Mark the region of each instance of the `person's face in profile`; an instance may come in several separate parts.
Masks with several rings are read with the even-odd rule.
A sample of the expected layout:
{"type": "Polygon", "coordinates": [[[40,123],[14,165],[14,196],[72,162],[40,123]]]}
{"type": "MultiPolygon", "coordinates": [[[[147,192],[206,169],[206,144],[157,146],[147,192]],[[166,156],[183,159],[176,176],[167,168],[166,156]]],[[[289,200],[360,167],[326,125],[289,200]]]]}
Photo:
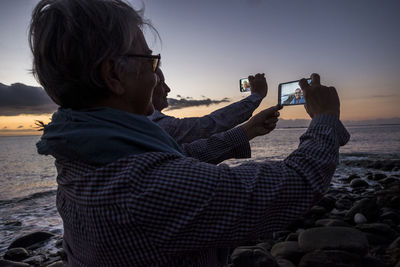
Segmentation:
{"type": "MultiPolygon", "coordinates": [[[[133,113],[147,116],[152,114],[155,111],[151,100],[157,80],[157,75],[154,73],[151,62],[145,58],[141,58],[129,57],[129,63],[125,72],[120,73],[119,77],[123,88],[125,91],[123,96],[124,100],[132,109],[133,113]]],[[[142,32],[136,25],[132,30],[136,31],[136,37],[131,46],[129,53],[134,54],[151,55],[152,52],[149,48],[142,32]]]]}
{"type": "Polygon", "coordinates": [[[301,97],[301,89],[296,89],[295,93],[295,97],[296,99],[300,99],[301,97]]]}
{"type": "Polygon", "coordinates": [[[162,71],[158,68],[156,72],[158,76],[158,82],[155,88],[153,93],[152,100],[153,105],[156,110],[160,111],[167,107],[168,107],[167,94],[171,91],[169,87],[165,82],[165,79],[162,71]]]}

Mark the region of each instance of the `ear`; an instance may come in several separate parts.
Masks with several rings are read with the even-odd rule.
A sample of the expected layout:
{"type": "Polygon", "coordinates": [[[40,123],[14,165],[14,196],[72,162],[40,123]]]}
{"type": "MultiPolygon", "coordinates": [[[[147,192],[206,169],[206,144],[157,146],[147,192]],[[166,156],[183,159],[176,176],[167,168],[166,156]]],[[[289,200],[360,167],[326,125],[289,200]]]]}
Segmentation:
{"type": "Polygon", "coordinates": [[[114,61],[112,60],[104,60],[101,64],[100,69],[101,67],[101,74],[103,79],[110,91],[117,95],[121,95],[125,93],[125,88],[123,87],[119,77],[118,73],[116,73],[114,66],[114,61]]]}

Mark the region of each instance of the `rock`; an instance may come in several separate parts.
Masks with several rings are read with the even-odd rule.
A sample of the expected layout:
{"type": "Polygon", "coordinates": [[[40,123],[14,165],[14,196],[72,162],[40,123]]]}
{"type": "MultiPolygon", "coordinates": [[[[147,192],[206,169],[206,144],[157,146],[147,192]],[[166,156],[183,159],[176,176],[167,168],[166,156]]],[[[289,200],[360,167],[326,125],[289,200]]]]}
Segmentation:
{"type": "Polygon", "coordinates": [[[400,236],[396,238],[388,247],[388,249],[399,248],[400,248],[400,236]]]}
{"type": "Polygon", "coordinates": [[[374,174],[374,175],[372,179],[378,181],[383,179],[387,177],[385,174],[381,173],[378,173],[374,174]]]}
{"type": "Polygon", "coordinates": [[[363,224],[367,222],[368,221],[366,217],[361,213],[356,213],[354,216],[354,220],[355,224],[363,224]]]}
{"type": "Polygon", "coordinates": [[[355,188],[368,187],[369,185],[368,183],[360,178],[355,178],[357,179],[353,179],[350,183],[350,187],[355,188]]]}
{"type": "Polygon", "coordinates": [[[299,235],[299,241],[298,241],[300,249],[307,252],[320,249],[327,250],[344,250],[350,252],[359,253],[363,255],[367,252],[368,248],[368,241],[363,233],[355,229],[348,227],[320,227],[308,229],[299,235]]]}
{"type": "Polygon", "coordinates": [[[363,267],[362,259],[359,255],[339,250],[318,250],[309,253],[303,256],[298,266],[301,267],[322,267],[320,266],[329,267],[334,267],[338,266],[343,267],[363,267]]]}
{"type": "Polygon", "coordinates": [[[38,232],[34,232],[24,236],[18,238],[12,242],[8,248],[9,249],[13,248],[20,247],[26,248],[36,243],[38,243],[46,240],[54,236],[54,234],[49,232],[39,231],[38,232]]]}
{"type": "Polygon", "coordinates": [[[300,249],[297,241],[286,241],[284,242],[280,242],[274,245],[271,250],[271,254],[276,258],[283,258],[289,260],[294,263],[297,264],[301,258],[304,254],[304,252],[300,249]]]}
{"type": "Polygon", "coordinates": [[[274,241],[272,240],[268,240],[268,241],[256,244],[256,246],[260,247],[267,251],[270,251],[272,248],[274,244],[274,241]]]}
{"type": "Polygon", "coordinates": [[[298,241],[298,237],[299,233],[293,233],[289,234],[286,238],[285,241],[298,241]]]}
{"type": "Polygon", "coordinates": [[[400,236],[392,242],[387,248],[386,251],[385,256],[388,262],[394,265],[396,262],[400,262],[400,236]]]}
{"type": "Polygon", "coordinates": [[[17,262],[6,260],[4,260],[0,259],[0,266],[3,267],[29,267],[29,264],[17,262]]]}
{"type": "Polygon", "coordinates": [[[394,196],[390,199],[389,206],[395,208],[396,208],[400,207],[400,196],[394,196]]]}
{"type": "Polygon", "coordinates": [[[384,262],[377,258],[367,255],[362,261],[363,264],[361,265],[364,267],[386,267],[384,262]]]}
{"type": "Polygon", "coordinates": [[[381,213],[380,218],[382,220],[390,220],[394,222],[395,223],[400,223],[400,214],[398,212],[394,211],[392,211],[388,210],[381,213]]]}
{"type": "Polygon", "coordinates": [[[287,235],[291,233],[292,232],[288,231],[284,230],[285,231],[277,231],[272,234],[274,235],[272,235],[274,240],[279,240],[281,241],[285,239],[287,235]]]}
{"type": "Polygon", "coordinates": [[[295,265],[291,262],[288,260],[281,258],[280,258],[276,260],[279,267],[296,267],[296,265],[295,265]]]}
{"type": "Polygon", "coordinates": [[[336,219],[320,219],[315,222],[315,226],[340,226],[349,227],[350,225],[342,220],[336,219]]]}
{"type": "Polygon", "coordinates": [[[391,241],[391,240],[387,238],[380,235],[365,232],[365,235],[367,239],[370,246],[380,246],[389,244],[391,241]]]}
{"type": "Polygon", "coordinates": [[[20,221],[12,220],[8,221],[7,221],[3,224],[6,226],[21,226],[22,224],[20,221]]]}
{"type": "Polygon", "coordinates": [[[23,248],[12,248],[7,251],[4,256],[4,259],[14,261],[19,261],[25,259],[29,257],[29,254],[27,250],[23,248]]]}
{"type": "Polygon", "coordinates": [[[345,180],[348,182],[352,181],[353,179],[360,178],[360,176],[356,174],[352,173],[354,174],[350,174],[345,180]]]}
{"type": "Polygon", "coordinates": [[[350,220],[353,220],[356,213],[361,213],[366,217],[368,221],[374,221],[377,217],[379,213],[379,208],[377,204],[376,203],[376,198],[365,198],[355,202],[352,208],[347,212],[345,216],[350,220]]]}
{"type": "Polygon", "coordinates": [[[67,263],[65,263],[62,261],[58,261],[56,262],[55,262],[49,265],[46,266],[48,267],[67,267],[67,263]]]}
{"type": "Polygon", "coordinates": [[[276,261],[269,252],[260,247],[256,246],[247,246],[245,247],[239,247],[235,249],[230,257],[232,263],[232,267],[255,267],[264,266],[279,267],[276,261]]]}
{"type": "Polygon", "coordinates": [[[353,204],[353,203],[350,199],[346,198],[342,198],[338,200],[335,203],[335,207],[339,210],[347,210],[351,208],[353,204]]]}
{"type": "Polygon", "coordinates": [[[25,263],[27,263],[34,266],[40,266],[44,264],[42,263],[46,260],[46,256],[44,255],[38,254],[40,255],[36,255],[28,258],[22,261],[25,263]]]}
{"type": "Polygon", "coordinates": [[[319,206],[324,207],[327,211],[331,211],[335,206],[335,203],[336,201],[334,197],[328,195],[328,196],[321,197],[323,198],[316,204],[319,206]]]}
{"type": "Polygon", "coordinates": [[[375,234],[383,236],[387,238],[391,238],[391,242],[397,235],[395,231],[391,229],[391,227],[385,224],[381,223],[372,223],[370,224],[361,224],[356,226],[356,228],[364,232],[366,232],[375,234]]]}
{"type": "Polygon", "coordinates": [[[327,211],[324,207],[318,206],[313,206],[308,212],[307,214],[310,215],[316,216],[320,216],[326,213],[327,211]]]}

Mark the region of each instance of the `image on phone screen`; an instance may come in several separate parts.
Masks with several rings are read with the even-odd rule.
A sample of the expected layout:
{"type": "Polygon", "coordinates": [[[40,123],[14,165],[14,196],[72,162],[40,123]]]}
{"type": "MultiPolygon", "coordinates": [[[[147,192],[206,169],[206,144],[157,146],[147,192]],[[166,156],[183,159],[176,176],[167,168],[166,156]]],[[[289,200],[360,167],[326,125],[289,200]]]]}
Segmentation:
{"type": "MultiPolygon", "coordinates": [[[[288,105],[296,105],[305,104],[305,99],[302,91],[299,85],[299,80],[295,81],[284,83],[279,84],[278,93],[278,103],[283,106],[288,105]]],[[[311,83],[311,79],[306,79],[309,84],[311,83]]]]}
{"type": "Polygon", "coordinates": [[[244,79],[240,79],[239,84],[240,88],[240,92],[250,92],[251,88],[250,89],[250,84],[248,78],[242,78],[244,79]]]}

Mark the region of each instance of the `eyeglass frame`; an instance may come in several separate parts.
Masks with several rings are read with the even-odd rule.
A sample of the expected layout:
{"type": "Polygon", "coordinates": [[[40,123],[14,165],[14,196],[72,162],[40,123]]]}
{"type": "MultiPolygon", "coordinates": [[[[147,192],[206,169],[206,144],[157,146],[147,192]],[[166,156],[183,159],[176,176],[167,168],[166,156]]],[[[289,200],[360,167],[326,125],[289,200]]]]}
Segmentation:
{"type": "Polygon", "coordinates": [[[160,54],[156,55],[137,54],[127,54],[123,56],[131,57],[148,58],[153,59],[153,65],[152,63],[153,71],[155,73],[159,66],[161,58],[161,56],[160,54]],[[157,60],[156,62],[154,61],[157,60]]]}

